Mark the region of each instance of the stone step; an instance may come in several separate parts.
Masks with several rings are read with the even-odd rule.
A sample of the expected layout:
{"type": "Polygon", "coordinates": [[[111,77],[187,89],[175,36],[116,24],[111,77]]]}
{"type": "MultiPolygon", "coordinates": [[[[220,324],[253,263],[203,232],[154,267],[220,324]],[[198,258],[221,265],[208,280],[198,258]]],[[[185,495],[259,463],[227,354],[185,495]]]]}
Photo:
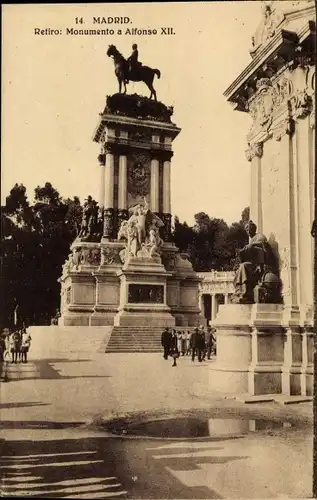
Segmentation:
{"type": "Polygon", "coordinates": [[[162,352],[158,349],[144,348],[139,347],[135,347],[130,349],[111,348],[107,348],[105,352],[108,354],[115,353],[132,353],[130,354],[137,353],[158,353],[162,352]]]}

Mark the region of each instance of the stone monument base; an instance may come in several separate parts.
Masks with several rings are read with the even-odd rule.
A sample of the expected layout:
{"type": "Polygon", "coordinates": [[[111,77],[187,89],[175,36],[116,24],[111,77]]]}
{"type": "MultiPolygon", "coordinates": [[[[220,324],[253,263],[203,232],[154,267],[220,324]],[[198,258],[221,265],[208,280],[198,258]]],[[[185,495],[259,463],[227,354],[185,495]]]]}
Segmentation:
{"type": "Polygon", "coordinates": [[[175,319],[171,314],[170,309],[167,305],[166,300],[167,277],[171,276],[171,273],[167,272],[161,262],[161,258],[142,258],[138,257],[129,259],[117,274],[120,280],[120,303],[117,314],[114,319],[114,326],[175,326],[175,319]]]}
{"type": "Polygon", "coordinates": [[[312,395],[312,345],[310,341],[312,333],[308,328],[301,328],[299,321],[299,310],[293,307],[291,311],[279,304],[230,304],[220,306],[218,315],[214,323],[216,329],[217,345],[217,360],[210,368],[209,387],[213,390],[234,394],[248,393],[252,395],[276,394],[299,395],[312,395]]]}
{"type": "Polygon", "coordinates": [[[200,279],[193,270],[186,254],[179,253],[174,244],[169,242],[164,243],[160,257],[148,258],[130,258],[124,265],[121,259],[121,254],[125,243],[117,241],[85,242],[77,240],[72,245],[70,256],[63,269],[63,274],[61,278],[61,316],[59,320],[59,326],[88,326],[95,327],[104,326],[163,327],[180,326],[184,328],[197,326],[201,323],[198,302],[198,287],[200,279]]]}

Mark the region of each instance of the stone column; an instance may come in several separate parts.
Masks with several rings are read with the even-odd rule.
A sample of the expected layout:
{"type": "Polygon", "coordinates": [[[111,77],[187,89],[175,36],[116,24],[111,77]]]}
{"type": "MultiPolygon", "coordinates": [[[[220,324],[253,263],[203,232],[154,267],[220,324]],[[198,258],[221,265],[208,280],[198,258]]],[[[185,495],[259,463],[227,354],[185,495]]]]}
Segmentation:
{"type": "Polygon", "coordinates": [[[203,318],[204,320],[205,318],[205,308],[204,299],[204,295],[203,293],[200,297],[200,304],[201,314],[203,318]]]}
{"type": "Polygon", "coordinates": [[[297,163],[295,159],[296,155],[296,146],[293,142],[294,122],[288,120],[284,122],[281,134],[280,142],[281,152],[286,166],[285,187],[287,190],[289,218],[284,221],[285,234],[284,249],[284,254],[282,254],[282,260],[281,277],[283,285],[283,296],[285,305],[290,306],[298,305],[299,297],[298,264],[298,233],[297,229],[298,221],[298,204],[297,187],[297,163]]]}
{"type": "Polygon", "coordinates": [[[229,295],[227,292],[224,296],[224,302],[226,305],[230,303],[229,299],[229,295]]]}
{"type": "Polygon", "coordinates": [[[217,301],[216,294],[212,294],[211,297],[211,320],[214,321],[216,317],[217,313],[217,301]]]}
{"type": "Polygon", "coordinates": [[[119,179],[118,202],[118,209],[121,210],[126,210],[127,208],[127,157],[124,155],[120,155],[119,158],[119,179]]]}
{"type": "Polygon", "coordinates": [[[104,231],[103,236],[108,239],[113,238],[113,218],[114,212],[113,208],[114,200],[114,156],[112,152],[108,150],[106,154],[105,175],[105,187],[104,210],[104,231]]]}
{"type": "Polygon", "coordinates": [[[159,212],[159,161],[156,159],[154,157],[151,161],[151,188],[150,186],[151,199],[150,203],[151,211],[155,213],[159,212]]]}
{"type": "Polygon", "coordinates": [[[246,152],[246,156],[247,160],[251,162],[251,191],[250,214],[250,219],[256,223],[258,232],[262,232],[263,228],[262,210],[261,187],[261,158],[263,154],[263,143],[253,143],[250,147],[246,152]]]}
{"type": "Polygon", "coordinates": [[[98,202],[99,208],[103,208],[104,207],[105,195],[105,159],[106,155],[102,152],[98,157],[98,159],[100,167],[100,177],[99,194],[99,198],[98,202]]]}
{"type": "Polygon", "coordinates": [[[309,110],[298,108],[297,119],[295,126],[294,142],[296,143],[296,151],[294,157],[294,163],[296,167],[296,177],[294,180],[294,190],[297,196],[297,223],[298,245],[298,253],[297,257],[298,263],[298,279],[299,283],[298,290],[299,294],[298,303],[302,305],[311,305],[313,302],[313,276],[311,263],[313,259],[311,235],[307,228],[312,226],[312,213],[313,199],[311,199],[312,190],[311,187],[312,182],[311,147],[311,130],[308,115],[309,110]]]}
{"type": "Polygon", "coordinates": [[[163,164],[163,213],[166,214],[170,214],[171,212],[171,164],[170,160],[165,160],[163,164]]]}

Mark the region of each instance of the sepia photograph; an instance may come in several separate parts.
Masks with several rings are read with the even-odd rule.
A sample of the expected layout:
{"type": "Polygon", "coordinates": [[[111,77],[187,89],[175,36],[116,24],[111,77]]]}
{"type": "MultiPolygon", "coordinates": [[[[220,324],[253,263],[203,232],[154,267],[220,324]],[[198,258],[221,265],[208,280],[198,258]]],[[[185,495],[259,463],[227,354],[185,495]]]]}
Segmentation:
{"type": "Polygon", "coordinates": [[[219,0],[211,1],[123,3],[2,4],[1,265],[0,364],[0,496],[4,498],[141,499],[300,499],[317,497],[317,461],[314,443],[314,409],[317,386],[314,380],[316,283],[313,270],[316,257],[315,198],[315,119],[316,19],[315,0],[219,0]]]}

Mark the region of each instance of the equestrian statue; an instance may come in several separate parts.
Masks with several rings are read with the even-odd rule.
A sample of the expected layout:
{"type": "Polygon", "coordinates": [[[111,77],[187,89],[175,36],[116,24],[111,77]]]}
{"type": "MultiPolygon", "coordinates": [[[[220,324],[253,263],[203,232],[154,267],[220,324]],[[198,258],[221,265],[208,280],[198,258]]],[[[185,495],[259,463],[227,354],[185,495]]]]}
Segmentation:
{"type": "Polygon", "coordinates": [[[162,73],[157,69],[153,69],[147,66],[144,66],[138,59],[138,48],[136,44],[132,45],[133,52],[129,58],[125,59],[121,53],[117,49],[114,45],[109,45],[107,52],[108,57],[113,57],[115,69],[115,74],[119,84],[119,93],[121,93],[123,83],[124,87],[124,95],[127,91],[126,85],[131,81],[136,82],[143,81],[147,86],[151,92],[150,99],[154,98],[155,102],[157,99],[156,92],[153,86],[153,82],[155,74],[159,79],[162,73]]]}

